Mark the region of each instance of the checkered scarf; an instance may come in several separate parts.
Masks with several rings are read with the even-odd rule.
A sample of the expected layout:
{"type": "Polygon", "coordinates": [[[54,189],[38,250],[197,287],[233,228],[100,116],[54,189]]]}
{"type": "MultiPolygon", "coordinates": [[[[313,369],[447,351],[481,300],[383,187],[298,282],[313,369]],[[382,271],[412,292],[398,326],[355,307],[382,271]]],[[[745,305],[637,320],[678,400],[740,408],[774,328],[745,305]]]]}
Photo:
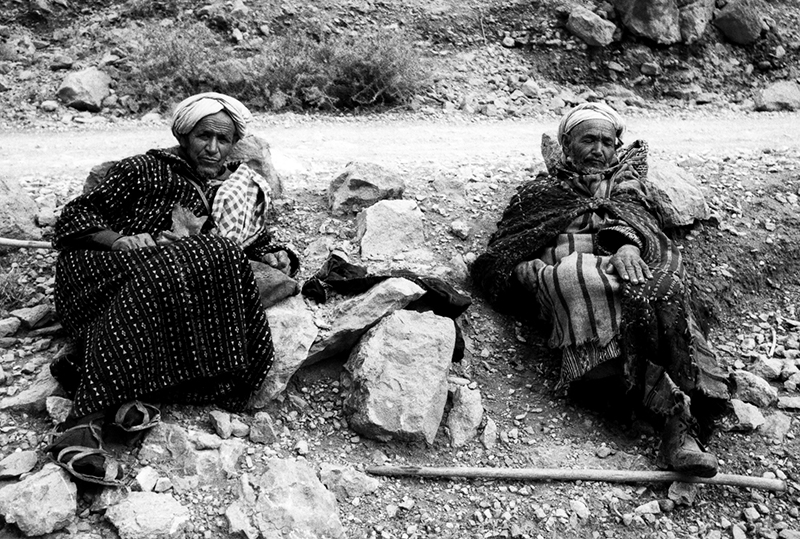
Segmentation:
{"type": "Polygon", "coordinates": [[[214,198],[211,212],[220,235],[234,240],[244,248],[253,243],[266,229],[268,225],[268,212],[271,201],[271,190],[267,180],[245,164],[241,164],[220,186],[214,198]]]}

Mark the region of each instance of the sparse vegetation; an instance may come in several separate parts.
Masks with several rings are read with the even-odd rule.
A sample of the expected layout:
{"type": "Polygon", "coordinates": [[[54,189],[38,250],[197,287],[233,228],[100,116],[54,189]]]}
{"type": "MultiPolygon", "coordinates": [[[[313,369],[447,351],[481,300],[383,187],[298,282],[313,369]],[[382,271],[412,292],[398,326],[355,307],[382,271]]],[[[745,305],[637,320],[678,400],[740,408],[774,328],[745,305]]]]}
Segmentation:
{"type": "Polygon", "coordinates": [[[355,37],[334,35],[317,41],[292,37],[273,36],[264,42],[260,48],[244,56],[231,45],[222,43],[213,31],[200,23],[185,29],[153,27],[144,34],[143,45],[131,63],[137,66],[120,86],[118,93],[131,95],[142,105],[149,107],[164,106],[180,97],[203,91],[217,91],[234,95],[256,110],[307,109],[336,110],[401,105],[409,102],[412,97],[426,87],[428,78],[421,56],[402,35],[395,32],[377,31],[355,37]]]}
{"type": "Polygon", "coordinates": [[[34,290],[28,284],[23,272],[13,264],[13,257],[3,256],[0,259],[0,313],[10,311],[22,307],[30,297],[34,294],[34,290]]]}

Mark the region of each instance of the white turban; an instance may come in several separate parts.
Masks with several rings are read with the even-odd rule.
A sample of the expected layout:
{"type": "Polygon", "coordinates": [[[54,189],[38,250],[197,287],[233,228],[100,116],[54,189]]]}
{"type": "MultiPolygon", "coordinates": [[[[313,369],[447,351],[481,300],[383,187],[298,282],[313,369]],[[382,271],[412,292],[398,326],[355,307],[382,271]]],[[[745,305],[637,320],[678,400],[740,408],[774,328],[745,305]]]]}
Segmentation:
{"type": "Polygon", "coordinates": [[[194,95],[180,102],[175,109],[172,122],[172,133],[177,138],[190,132],[200,120],[208,116],[223,111],[230,115],[235,125],[237,137],[240,139],[246,137],[247,123],[253,118],[250,112],[239,100],[223,94],[212,92],[207,92],[194,95]]]}
{"type": "Polygon", "coordinates": [[[613,126],[618,140],[620,140],[626,129],[625,123],[621,116],[609,106],[604,103],[598,102],[591,102],[582,104],[574,108],[563,117],[558,128],[558,141],[561,142],[564,134],[568,134],[571,130],[579,124],[591,120],[602,120],[610,122],[613,126]]]}

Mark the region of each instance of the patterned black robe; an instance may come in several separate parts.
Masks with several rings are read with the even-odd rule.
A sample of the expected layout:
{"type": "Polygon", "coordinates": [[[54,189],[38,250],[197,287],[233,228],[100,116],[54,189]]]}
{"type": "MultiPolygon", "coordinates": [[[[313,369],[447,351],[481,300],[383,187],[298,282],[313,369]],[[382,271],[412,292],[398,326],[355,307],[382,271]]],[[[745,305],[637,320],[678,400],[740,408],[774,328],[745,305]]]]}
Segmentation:
{"type": "MultiPolygon", "coordinates": [[[[240,248],[230,240],[206,233],[186,237],[169,245],[128,251],[112,251],[102,247],[118,233],[126,236],[149,232],[153,237],[172,227],[172,209],[177,203],[199,216],[210,215],[200,190],[209,201],[213,193],[184,160],[167,150],[154,150],[116,163],[100,186],[68,203],[56,224],[53,245],[61,251],[57,264],[54,305],[65,328],[76,342],[79,353],[71,359],[75,377],[74,413],[79,416],[107,409],[133,399],[144,398],[164,402],[206,403],[215,402],[235,411],[245,407],[252,392],[261,386],[274,357],[269,327],[248,259],[240,248]]],[[[56,379],[66,378],[64,369],[52,368],[56,379]]],[[[64,379],[63,386],[73,385],[64,379]]]]}

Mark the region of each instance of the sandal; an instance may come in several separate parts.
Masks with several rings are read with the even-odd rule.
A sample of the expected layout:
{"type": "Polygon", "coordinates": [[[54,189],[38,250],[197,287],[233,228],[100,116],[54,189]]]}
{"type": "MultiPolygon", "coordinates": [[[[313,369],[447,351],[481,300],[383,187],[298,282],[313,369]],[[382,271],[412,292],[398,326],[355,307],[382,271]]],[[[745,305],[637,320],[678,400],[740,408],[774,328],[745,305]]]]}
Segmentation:
{"type": "MultiPolygon", "coordinates": [[[[50,459],[63,468],[72,476],[83,481],[108,486],[121,486],[124,472],[118,461],[109,453],[101,449],[81,446],[68,446],[59,451],[55,457],[49,452],[50,459]],[[103,476],[96,475],[80,471],[76,468],[84,467],[81,462],[89,457],[100,457],[102,461],[103,476]]],[[[85,466],[87,470],[93,465],[89,464],[85,466]]]]}
{"type": "Polygon", "coordinates": [[[137,432],[151,428],[160,423],[161,419],[160,410],[155,406],[136,400],[122,404],[117,411],[114,418],[114,424],[123,430],[129,432],[137,432]]]}
{"type": "MultiPolygon", "coordinates": [[[[79,424],[61,431],[56,430],[50,433],[48,439],[48,444],[43,450],[48,453],[50,453],[60,441],[64,438],[71,432],[75,432],[84,429],[88,429],[91,439],[95,442],[98,449],[102,449],[102,438],[101,427],[92,420],[88,422],[79,424]]],[[[89,445],[85,445],[81,447],[91,448],[89,445]]]]}
{"type": "Polygon", "coordinates": [[[50,459],[74,477],[83,481],[109,486],[118,486],[123,484],[121,480],[124,475],[122,468],[113,456],[102,448],[102,440],[101,429],[92,419],[91,421],[77,425],[60,432],[56,431],[50,434],[49,443],[44,449],[50,459]],[[67,443],[68,437],[72,437],[84,445],[71,444],[57,449],[60,444],[67,443]],[[88,430],[89,439],[81,435],[80,430],[88,430]]]}

